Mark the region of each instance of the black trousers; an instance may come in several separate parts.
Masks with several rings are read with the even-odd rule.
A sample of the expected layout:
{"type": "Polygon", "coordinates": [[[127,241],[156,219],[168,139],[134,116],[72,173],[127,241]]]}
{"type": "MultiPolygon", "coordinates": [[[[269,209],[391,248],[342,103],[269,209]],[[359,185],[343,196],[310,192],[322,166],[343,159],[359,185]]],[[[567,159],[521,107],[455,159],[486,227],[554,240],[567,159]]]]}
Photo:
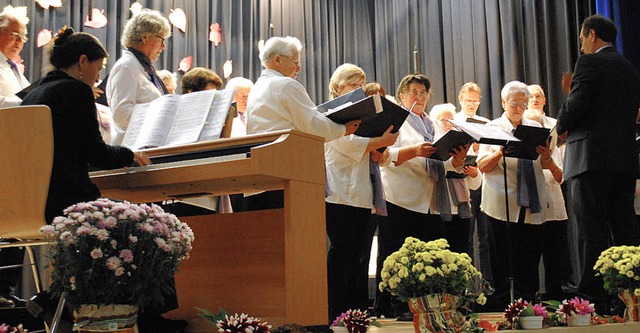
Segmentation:
{"type": "MultiPolygon", "coordinates": [[[[376,280],[378,286],[380,282],[380,275],[385,259],[394,252],[399,250],[407,237],[414,237],[424,241],[429,241],[445,237],[445,232],[444,223],[438,215],[418,213],[387,202],[388,217],[378,217],[378,250],[376,280]]],[[[390,292],[382,292],[376,288],[376,300],[374,306],[377,313],[387,316],[399,315],[408,310],[406,304],[392,301],[390,292]],[[396,302],[398,306],[391,304],[396,302]]]]}
{"type": "Polygon", "coordinates": [[[612,245],[640,245],[640,234],[633,205],[635,186],[635,178],[628,175],[620,175],[602,172],[586,172],[570,179],[568,186],[568,202],[569,218],[577,223],[579,231],[579,248],[582,276],[578,291],[581,296],[586,297],[593,301],[598,305],[598,301],[607,301],[608,297],[603,288],[603,282],[600,277],[596,277],[593,268],[601,252],[612,245]]]}
{"type": "Polygon", "coordinates": [[[509,277],[514,277],[515,295],[516,300],[521,297],[526,300],[533,301],[539,286],[538,268],[542,254],[543,246],[543,226],[520,223],[507,222],[485,215],[492,235],[492,249],[491,258],[495,292],[492,298],[493,303],[502,304],[503,309],[510,301],[510,288],[509,277]]]}
{"type": "Polygon", "coordinates": [[[560,221],[548,221],[543,224],[543,258],[545,282],[545,299],[552,300],[561,300],[566,298],[561,286],[571,283],[572,269],[571,260],[568,243],[568,224],[565,219],[560,221]]]}
{"type": "Polygon", "coordinates": [[[445,238],[448,242],[450,246],[450,250],[454,252],[461,253],[466,253],[471,255],[469,244],[469,236],[470,230],[471,218],[462,218],[458,215],[453,215],[451,221],[445,222],[443,223],[445,232],[445,238]]]}
{"type": "Polygon", "coordinates": [[[369,308],[368,285],[368,268],[373,234],[375,228],[371,219],[371,209],[330,203],[326,203],[326,228],[330,243],[327,257],[329,318],[332,322],[336,317],[350,309],[360,309],[365,310],[369,308]]]}
{"type": "Polygon", "coordinates": [[[470,223],[469,236],[469,243],[468,247],[472,253],[469,253],[475,261],[475,266],[478,267],[484,279],[492,283],[493,281],[491,265],[490,249],[491,245],[490,241],[491,237],[488,225],[485,219],[485,215],[480,210],[482,187],[481,187],[476,190],[470,190],[471,201],[473,217],[470,223]],[[477,229],[478,243],[478,256],[474,258],[474,233],[477,229]]]}

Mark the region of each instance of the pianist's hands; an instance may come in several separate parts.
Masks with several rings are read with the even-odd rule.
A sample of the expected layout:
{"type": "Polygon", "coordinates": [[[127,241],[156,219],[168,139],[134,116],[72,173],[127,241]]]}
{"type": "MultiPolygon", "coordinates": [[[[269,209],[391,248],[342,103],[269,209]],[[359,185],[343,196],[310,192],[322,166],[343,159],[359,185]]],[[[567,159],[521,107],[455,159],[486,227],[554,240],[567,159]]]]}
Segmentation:
{"type": "Polygon", "coordinates": [[[354,121],[350,121],[345,124],[346,128],[345,136],[353,134],[358,128],[360,123],[361,123],[361,120],[352,120],[354,121]]]}
{"type": "Polygon", "coordinates": [[[152,164],[151,160],[142,152],[134,152],[134,161],[141,166],[144,166],[152,164]]]}

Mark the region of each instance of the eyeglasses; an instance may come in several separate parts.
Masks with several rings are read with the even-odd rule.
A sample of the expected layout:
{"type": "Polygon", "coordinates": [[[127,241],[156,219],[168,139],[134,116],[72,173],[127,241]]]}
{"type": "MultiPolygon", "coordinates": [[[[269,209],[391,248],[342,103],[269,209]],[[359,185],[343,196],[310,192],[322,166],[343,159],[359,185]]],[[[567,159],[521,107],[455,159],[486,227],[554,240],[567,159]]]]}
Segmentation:
{"type": "Polygon", "coordinates": [[[508,103],[511,107],[515,107],[513,108],[519,107],[523,109],[527,109],[528,107],[528,103],[520,103],[513,101],[508,101],[508,103]]]}
{"type": "Polygon", "coordinates": [[[292,57],[286,55],[282,55],[281,53],[281,56],[286,58],[290,60],[296,67],[300,67],[300,60],[297,61],[292,58],[292,57]]]}
{"type": "Polygon", "coordinates": [[[156,37],[160,39],[162,44],[165,45],[165,38],[158,35],[153,35],[156,37]]]}
{"type": "Polygon", "coordinates": [[[17,32],[10,32],[4,31],[10,34],[14,39],[15,40],[20,40],[24,43],[26,43],[28,41],[28,37],[25,35],[21,34],[17,32]]]}
{"type": "Polygon", "coordinates": [[[424,91],[411,91],[409,92],[405,92],[409,95],[410,95],[415,98],[428,98],[431,94],[430,92],[424,91]]]}
{"type": "Polygon", "coordinates": [[[479,105],[481,102],[477,100],[463,100],[461,101],[467,104],[475,105],[479,105]]]}

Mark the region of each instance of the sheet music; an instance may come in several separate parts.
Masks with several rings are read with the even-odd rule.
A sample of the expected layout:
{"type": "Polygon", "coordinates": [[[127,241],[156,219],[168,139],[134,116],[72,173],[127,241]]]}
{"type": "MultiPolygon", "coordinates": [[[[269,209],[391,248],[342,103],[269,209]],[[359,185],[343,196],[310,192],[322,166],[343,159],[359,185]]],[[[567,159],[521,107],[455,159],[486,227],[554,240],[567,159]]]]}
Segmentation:
{"type": "Polygon", "coordinates": [[[235,89],[224,89],[216,92],[203,128],[197,141],[203,141],[212,140],[220,138],[231,104],[235,95],[235,89]]]}
{"type": "MultiPolygon", "coordinates": [[[[145,118],[144,122],[140,128],[138,136],[135,142],[135,148],[146,147],[154,147],[163,146],[167,140],[168,135],[176,117],[177,109],[181,99],[181,95],[168,94],[160,97],[150,103],[145,113],[145,118]]],[[[137,112],[135,106],[134,113],[137,112]]]]}
{"type": "MultiPolygon", "coordinates": [[[[477,141],[482,143],[488,140],[497,141],[512,142],[516,142],[521,141],[511,134],[506,132],[498,126],[494,126],[485,124],[481,124],[466,122],[460,122],[452,120],[447,119],[447,121],[451,122],[455,127],[466,133],[470,135],[477,141]]],[[[490,144],[492,142],[487,142],[490,144]]]]}
{"type": "Polygon", "coordinates": [[[174,145],[195,142],[197,141],[205,124],[207,118],[208,112],[216,94],[216,90],[206,90],[182,95],[182,99],[177,111],[178,115],[168,135],[166,145],[174,145]]]}

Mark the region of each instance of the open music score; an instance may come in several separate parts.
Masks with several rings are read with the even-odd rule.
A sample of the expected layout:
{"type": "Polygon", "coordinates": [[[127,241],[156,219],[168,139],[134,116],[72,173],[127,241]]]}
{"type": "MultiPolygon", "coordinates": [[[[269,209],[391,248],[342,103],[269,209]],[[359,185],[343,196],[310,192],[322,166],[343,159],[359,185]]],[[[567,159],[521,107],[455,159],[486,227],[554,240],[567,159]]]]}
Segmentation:
{"type": "Polygon", "coordinates": [[[192,196],[244,193],[261,190],[284,189],[285,204],[284,209],[180,218],[191,226],[196,236],[191,258],[182,264],[175,280],[180,308],[169,313],[167,317],[187,319],[190,331],[210,331],[212,326],[196,315],[195,307],[217,311],[222,307],[228,312],[244,312],[264,319],[274,326],[293,322],[308,326],[328,324],[326,270],[326,260],[324,139],[296,131],[280,131],[257,135],[190,144],[183,146],[151,149],[146,152],[154,161],[154,165],[95,172],[91,173],[92,181],[98,186],[105,197],[136,202],[154,202],[192,196]]]}

